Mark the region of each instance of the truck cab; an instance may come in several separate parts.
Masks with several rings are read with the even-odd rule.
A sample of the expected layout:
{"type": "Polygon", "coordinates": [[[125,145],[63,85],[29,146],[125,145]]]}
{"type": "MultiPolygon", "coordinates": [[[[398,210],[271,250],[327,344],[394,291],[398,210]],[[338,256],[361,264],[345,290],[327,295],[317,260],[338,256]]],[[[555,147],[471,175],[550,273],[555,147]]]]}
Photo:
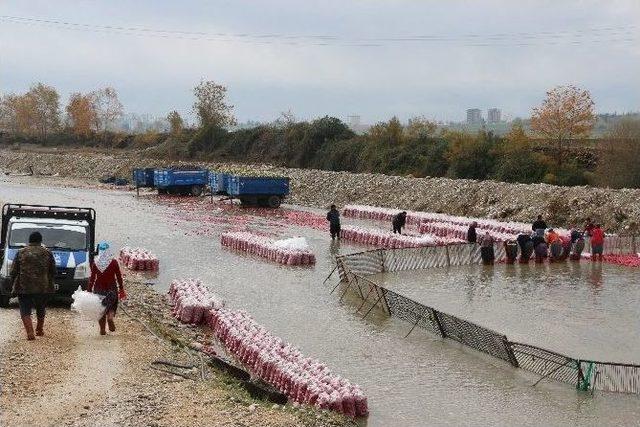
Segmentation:
{"type": "Polygon", "coordinates": [[[37,230],[43,237],[43,244],[52,252],[56,265],[55,287],[58,294],[66,296],[70,295],[79,287],[86,289],[90,275],[90,263],[95,255],[95,211],[91,208],[6,204],[2,210],[2,222],[0,256],[0,306],[6,307],[11,297],[12,284],[10,278],[11,266],[19,250],[28,245],[29,235],[37,230]]]}

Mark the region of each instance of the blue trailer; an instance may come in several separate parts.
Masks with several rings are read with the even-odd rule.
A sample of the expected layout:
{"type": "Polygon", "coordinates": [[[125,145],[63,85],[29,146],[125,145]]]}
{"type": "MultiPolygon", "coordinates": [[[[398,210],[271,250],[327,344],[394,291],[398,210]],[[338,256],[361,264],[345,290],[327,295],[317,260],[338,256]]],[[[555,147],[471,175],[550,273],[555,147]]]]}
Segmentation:
{"type": "Polygon", "coordinates": [[[194,196],[200,196],[209,181],[209,171],[201,169],[184,170],[176,169],[156,169],[154,172],[154,185],[158,190],[158,194],[178,194],[185,195],[190,194],[194,196]]]}
{"type": "Polygon", "coordinates": [[[228,189],[229,179],[231,175],[227,173],[217,173],[212,170],[209,174],[209,185],[211,190],[211,194],[226,195],[228,194],[228,189]]]}
{"type": "Polygon", "coordinates": [[[279,207],[283,200],[290,192],[290,179],[287,177],[264,177],[238,176],[232,175],[229,179],[227,191],[230,198],[236,198],[246,205],[257,205],[274,208],[279,207]]]}
{"type": "Polygon", "coordinates": [[[144,168],[142,169],[134,169],[132,175],[132,181],[137,188],[154,188],[154,168],[144,168]]]}

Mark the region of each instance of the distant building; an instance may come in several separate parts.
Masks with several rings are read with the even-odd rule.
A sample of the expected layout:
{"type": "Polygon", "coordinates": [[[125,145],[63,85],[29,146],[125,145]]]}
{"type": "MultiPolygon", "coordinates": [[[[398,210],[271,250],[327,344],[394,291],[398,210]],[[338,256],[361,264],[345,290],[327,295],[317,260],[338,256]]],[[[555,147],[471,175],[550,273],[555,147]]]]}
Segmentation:
{"type": "Polygon", "coordinates": [[[348,121],[347,125],[353,130],[358,129],[361,125],[361,116],[357,115],[351,115],[347,117],[348,121]]]}
{"type": "Polygon", "coordinates": [[[501,110],[497,108],[492,108],[487,110],[487,122],[491,124],[501,123],[501,110]]]}
{"type": "Polygon", "coordinates": [[[478,125],[482,124],[482,113],[480,109],[474,108],[472,109],[468,109],[466,113],[467,113],[467,124],[472,125],[478,125]]]}

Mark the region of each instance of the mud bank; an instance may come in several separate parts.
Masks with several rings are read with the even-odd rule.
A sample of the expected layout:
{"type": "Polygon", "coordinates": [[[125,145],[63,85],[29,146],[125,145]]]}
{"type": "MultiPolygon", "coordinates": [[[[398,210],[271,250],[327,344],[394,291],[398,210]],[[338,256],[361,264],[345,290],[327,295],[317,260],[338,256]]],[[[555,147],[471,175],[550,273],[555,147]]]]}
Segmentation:
{"type": "MultiPolygon", "coordinates": [[[[323,208],[333,203],[340,205],[351,203],[446,213],[451,214],[529,222],[539,214],[543,214],[552,224],[567,227],[573,222],[582,223],[587,216],[601,222],[611,231],[619,231],[635,227],[640,217],[640,189],[609,189],[586,187],[561,187],[543,184],[513,184],[491,181],[457,180],[442,178],[413,178],[384,175],[283,168],[266,165],[245,165],[226,163],[187,162],[209,168],[234,172],[241,172],[247,169],[290,176],[292,180],[292,193],[289,201],[298,204],[323,208]]],[[[47,151],[22,151],[0,150],[0,170],[13,173],[26,173],[31,166],[35,174],[56,175],[63,177],[94,179],[107,174],[129,177],[134,167],[156,167],[179,163],[147,157],[143,151],[120,151],[112,154],[53,150],[47,151]]]]}

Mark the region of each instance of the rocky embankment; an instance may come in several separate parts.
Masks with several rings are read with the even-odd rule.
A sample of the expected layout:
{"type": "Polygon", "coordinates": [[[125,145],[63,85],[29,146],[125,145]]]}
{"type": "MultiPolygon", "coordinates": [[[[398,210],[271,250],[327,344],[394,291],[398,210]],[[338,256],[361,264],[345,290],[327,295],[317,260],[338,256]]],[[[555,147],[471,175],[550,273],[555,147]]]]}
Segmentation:
{"type": "MultiPolygon", "coordinates": [[[[384,175],[283,168],[264,165],[245,165],[225,163],[206,163],[188,162],[213,169],[237,172],[247,171],[288,175],[292,180],[291,203],[324,208],[331,204],[364,204],[388,207],[529,222],[540,213],[552,224],[565,227],[574,222],[581,224],[587,216],[601,222],[611,231],[620,231],[635,227],[640,217],[640,190],[630,189],[619,190],[587,187],[561,187],[543,184],[513,184],[491,181],[457,180],[442,178],[415,178],[384,175]]],[[[105,175],[129,177],[134,167],[158,167],[179,163],[150,157],[143,152],[121,151],[112,154],[58,150],[20,151],[0,150],[0,169],[12,173],[27,173],[31,167],[36,175],[40,174],[93,180],[105,175]]]]}

